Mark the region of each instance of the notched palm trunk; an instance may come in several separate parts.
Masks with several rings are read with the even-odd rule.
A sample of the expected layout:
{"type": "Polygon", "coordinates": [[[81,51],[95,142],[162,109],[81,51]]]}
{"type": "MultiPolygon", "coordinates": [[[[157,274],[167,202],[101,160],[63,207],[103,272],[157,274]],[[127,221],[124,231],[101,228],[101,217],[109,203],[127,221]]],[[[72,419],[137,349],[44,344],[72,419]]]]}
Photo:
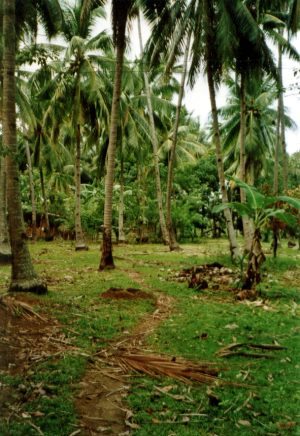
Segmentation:
{"type": "Polygon", "coordinates": [[[264,262],[266,258],[263,252],[261,244],[261,234],[259,229],[255,229],[250,250],[245,280],[243,284],[243,289],[255,289],[256,285],[261,282],[261,274],[260,272],[261,266],[264,262]]]}
{"type": "Polygon", "coordinates": [[[124,2],[124,8],[126,9],[118,10],[123,17],[119,17],[118,29],[116,37],[116,57],[114,83],[113,95],[111,111],[110,124],[109,141],[107,163],[107,172],[105,180],[105,194],[104,215],[103,230],[102,251],[99,270],[110,269],[114,268],[114,264],[112,250],[112,212],[113,192],[116,150],[118,125],[119,119],[119,110],[121,90],[123,65],[125,46],[125,34],[128,10],[131,2],[124,2]]]}
{"type": "Polygon", "coordinates": [[[75,234],[76,236],[75,251],[88,250],[88,247],[85,242],[81,222],[81,176],[80,172],[81,150],[81,138],[80,125],[77,125],[76,132],[76,156],[75,161],[76,159],[75,166],[75,234]]]}
{"type": "Polygon", "coordinates": [[[6,194],[6,180],[5,163],[4,159],[0,157],[0,264],[5,264],[11,262],[11,248],[9,240],[8,228],[7,217],[6,194]]]}
{"type": "Polygon", "coordinates": [[[102,251],[101,261],[100,263],[99,270],[101,271],[105,269],[114,269],[115,267],[113,259],[112,250],[112,233],[110,229],[104,227],[103,230],[102,251]]]}
{"type": "MultiPolygon", "coordinates": [[[[204,12],[207,29],[206,34],[206,56],[207,78],[210,98],[213,126],[213,141],[216,151],[216,159],[219,181],[222,197],[222,203],[228,203],[228,197],[225,182],[225,177],[221,141],[221,137],[219,127],[218,113],[216,99],[214,73],[214,64],[213,53],[210,49],[215,46],[215,42],[213,39],[213,10],[211,2],[208,0],[204,0],[204,12]]],[[[224,214],[228,235],[231,257],[233,261],[239,258],[239,249],[236,238],[233,223],[231,211],[228,208],[224,210],[224,214]]]]}
{"type": "Polygon", "coordinates": [[[15,0],[4,0],[3,5],[3,37],[4,35],[3,63],[3,145],[7,152],[6,162],[7,176],[8,220],[12,254],[11,280],[9,291],[28,291],[38,293],[44,293],[48,290],[46,286],[38,277],[34,270],[28,248],[26,235],[24,231],[19,181],[19,170],[17,160],[16,121],[15,102],[15,37],[14,33],[15,17],[15,0]]]}

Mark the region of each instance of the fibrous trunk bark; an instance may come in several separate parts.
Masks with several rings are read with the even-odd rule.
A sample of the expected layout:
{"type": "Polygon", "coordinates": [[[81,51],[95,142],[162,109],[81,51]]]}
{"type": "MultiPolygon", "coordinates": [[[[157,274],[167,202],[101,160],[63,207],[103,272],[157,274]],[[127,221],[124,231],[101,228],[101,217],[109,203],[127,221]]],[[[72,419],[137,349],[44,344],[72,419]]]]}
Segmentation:
{"type": "Polygon", "coordinates": [[[172,221],[171,204],[171,199],[173,187],[174,169],[178,131],[183,98],[184,94],[184,90],[187,72],[187,67],[191,37],[191,33],[189,33],[186,44],[185,52],[183,62],[183,68],[182,72],[179,92],[178,97],[173,134],[168,166],[167,190],[166,201],[166,217],[167,227],[169,239],[169,247],[171,251],[179,250],[180,248],[176,240],[172,221]]]}
{"type": "Polygon", "coordinates": [[[37,230],[36,211],[35,190],[34,185],[33,174],[31,158],[30,150],[29,146],[28,141],[25,140],[25,147],[27,162],[28,172],[29,178],[30,192],[32,211],[32,221],[31,225],[32,229],[32,241],[35,242],[37,238],[37,230]]]}
{"type": "MultiPolygon", "coordinates": [[[[6,185],[6,169],[4,156],[0,155],[0,264],[11,263],[11,248],[9,238],[8,226],[7,217],[7,208],[6,185]]],[[[2,98],[3,94],[3,60],[1,55],[0,58],[0,125],[2,126],[3,117],[2,114],[2,110],[3,102],[2,98]]],[[[0,6],[0,32],[3,33],[3,18],[2,3],[0,6]]]]}
{"type": "Polygon", "coordinates": [[[278,69],[279,91],[279,99],[278,106],[280,122],[280,140],[282,149],[282,153],[283,183],[283,190],[286,192],[288,188],[288,161],[286,148],[285,125],[285,113],[284,106],[283,89],[282,66],[282,48],[279,44],[279,59],[280,63],[278,69]]]}
{"type": "Polygon", "coordinates": [[[45,187],[43,169],[41,165],[39,167],[39,171],[41,187],[43,201],[44,213],[45,221],[46,225],[44,231],[45,229],[46,236],[50,231],[50,226],[48,208],[48,204],[46,192],[45,187]]]}
{"type": "MultiPolygon", "coordinates": [[[[207,25],[206,38],[206,56],[207,76],[209,91],[212,114],[213,126],[213,141],[216,151],[216,158],[219,182],[221,191],[222,203],[228,203],[228,197],[225,182],[224,168],[221,144],[221,139],[219,127],[215,90],[213,65],[214,59],[212,58],[213,54],[210,49],[213,45],[213,35],[211,11],[211,5],[209,0],[205,0],[204,2],[207,25]]],[[[239,248],[237,242],[232,219],[231,211],[227,208],[224,211],[229,241],[231,257],[234,260],[239,257],[239,248]]]]}
{"type": "Polygon", "coordinates": [[[110,269],[115,268],[112,250],[112,214],[113,192],[114,177],[117,135],[119,117],[122,76],[124,58],[126,19],[124,22],[119,24],[116,45],[116,57],[114,81],[112,105],[111,110],[110,124],[109,141],[107,161],[107,169],[105,181],[105,194],[104,215],[103,230],[102,251],[99,270],[110,269]]]}
{"type": "Polygon", "coordinates": [[[48,290],[46,286],[38,277],[33,268],[23,224],[21,200],[19,181],[19,170],[17,160],[16,116],[15,103],[16,90],[15,89],[15,50],[16,46],[15,29],[15,0],[3,0],[3,34],[4,38],[3,51],[3,145],[7,152],[6,163],[7,167],[7,190],[8,212],[9,232],[11,244],[12,254],[11,282],[9,288],[10,291],[29,291],[39,293],[44,293],[48,290]]]}
{"type": "MultiPolygon", "coordinates": [[[[155,126],[152,104],[151,99],[151,95],[148,75],[144,68],[144,83],[147,101],[147,106],[149,115],[150,127],[151,139],[153,150],[153,156],[155,175],[156,189],[158,208],[159,215],[159,219],[162,235],[163,241],[167,246],[169,243],[169,237],[164,214],[163,207],[163,202],[161,184],[159,165],[158,146],[158,141],[155,126]]],[[[138,28],[140,49],[141,55],[143,52],[143,47],[141,27],[141,22],[140,15],[138,15],[138,28]]]]}
{"type": "Polygon", "coordinates": [[[75,159],[75,239],[76,237],[75,246],[75,251],[84,250],[88,250],[88,247],[85,242],[81,222],[81,174],[80,170],[81,156],[81,135],[80,126],[79,123],[76,127],[76,136],[75,159]]]}
{"type": "Polygon", "coordinates": [[[126,241],[124,229],[124,161],[122,151],[121,149],[120,170],[120,187],[119,206],[118,227],[118,241],[122,243],[126,241]]]}
{"type": "Polygon", "coordinates": [[[11,248],[9,238],[7,216],[7,212],[6,189],[6,179],[5,162],[4,158],[0,156],[0,264],[9,263],[11,262],[11,248]]]}
{"type": "MultiPolygon", "coordinates": [[[[280,95],[279,93],[277,104],[277,113],[276,136],[275,148],[274,165],[274,181],[273,188],[274,194],[276,197],[279,193],[279,159],[281,146],[282,142],[281,129],[281,102],[280,95]]],[[[282,49],[280,43],[278,46],[278,69],[279,87],[283,86],[282,85],[282,81],[280,79],[282,72],[282,49]]],[[[281,92],[283,91],[278,91],[281,92]]]]}
{"type": "MultiPolygon", "coordinates": [[[[246,88],[245,77],[243,73],[241,73],[240,93],[241,91],[240,100],[241,109],[240,112],[240,133],[239,137],[240,153],[240,162],[239,177],[241,181],[246,182],[246,150],[245,146],[246,132],[246,88]]],[[[250,252],[252,239],[253,234],[251,221],[248,216],[242,216],[243,230],[244,236],[245,252],[248,253],[250,252]]],[[[246,203],[246,195],[244,189],[240,187],[240,195],[241,203],[246,203]]]]}
{"type": "Polygon", "coordinates": [[[248,263],[247,267],[246,276],[243,285],[243,289],[255,289],[256,285],[261,281],[260,269],[266,258],[263,252],[261,244],[261,235],[259,229],[255,229],[248,259],[248,263]]]}

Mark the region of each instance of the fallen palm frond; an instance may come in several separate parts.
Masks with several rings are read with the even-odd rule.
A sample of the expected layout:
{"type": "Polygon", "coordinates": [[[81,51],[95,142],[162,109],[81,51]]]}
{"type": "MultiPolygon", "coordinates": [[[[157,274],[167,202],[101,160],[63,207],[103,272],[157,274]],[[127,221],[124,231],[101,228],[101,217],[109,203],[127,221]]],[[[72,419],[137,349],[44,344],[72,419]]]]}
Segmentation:
{"type": "MultiPolygon", "coordinates": [[[[146,374],[150,376],[165,376],[177,379],[186,383],[196,382],[201,383],[212,383],[217,381],[218,371],[213,364],[205,363],[196,364],[182,359],[178,360],[159,356],[151,354],[143,354],[126,353],[122,354],[119,354],[115,357],[121,367],[126,370],[132,370],[146,374]]],[[[224,381],[218,381],[222,384],[224,381]]]]}
{"type": "Polygon", "coordinates": [[[23,318],[28,318],[35,317],[41,320],[42,321],[46,322],[47,320],[40,315],[27,303],[20,301],[16,300],[15,298],[10,296],[5,295],[0,297],[0,305],[4,307],[7,310],[16,315],[19,315],[25,317],[23,318]]]}
{"type": "Polygon", "coordinates": [[[222,348],[216,353],[219,357],[242,356],[258,358],[274,358],[275,356],[269,354],[263,353],[251,353],[240,350],[242,348],[251,349],[259,349],[269,351],[274,351],[283,350],[287,348],[285,347],[274,344],[263,344],[241,343],[234,343],[222,348]],[[238,349],[239,347],[239,350],[235,351],[231,351],[238,349]]]}

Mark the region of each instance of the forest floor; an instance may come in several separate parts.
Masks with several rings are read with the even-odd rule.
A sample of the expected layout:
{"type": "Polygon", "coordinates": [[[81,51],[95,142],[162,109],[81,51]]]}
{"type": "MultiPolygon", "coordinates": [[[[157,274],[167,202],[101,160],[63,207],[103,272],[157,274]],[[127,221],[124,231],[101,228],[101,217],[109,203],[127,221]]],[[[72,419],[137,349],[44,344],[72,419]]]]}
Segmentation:
{"type": "Polygon", "coordinates": [[[50,289],[46,296],[23,294],[5,295],[10,273],[8,265],[0,267],[0,435],[45,435],[52,436],[99,435],[219,435],[299,435],[300,375],[299,307],[300,293],[300,252],[294,248],[288,249],[284,240],[276,260],[269,254],[257,296],[251,300],[238,297],[241,269],[231,266],[227,251],[227,241],[205,240],[200,244],[182,245],[182,252],[170,253],[166,247],[155,245],[122,245],[114,247],[116,270],[98,273],[99,247],[92,244],[88,252],[75,252],[72,243],[63,242],[37,243],[30,246],[35,267],[50,289]]]}

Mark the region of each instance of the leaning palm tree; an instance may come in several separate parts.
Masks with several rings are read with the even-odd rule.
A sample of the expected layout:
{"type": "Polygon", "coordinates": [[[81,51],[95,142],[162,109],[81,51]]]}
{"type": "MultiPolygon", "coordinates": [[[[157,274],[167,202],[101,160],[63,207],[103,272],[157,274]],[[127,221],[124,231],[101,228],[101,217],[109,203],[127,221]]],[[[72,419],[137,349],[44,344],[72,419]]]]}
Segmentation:
{"type": "Polygon", "coordinates": [[[27,244],[23,224],[19,182],[19,172],[17,160],[16,131],[16,114],[15,103],[16,99],[15,72],[15,53],[16,47],[15,20],[15,0],[4,0],[3,5],[3,40],[4,44],[3,49],[3,146],[9,151],[6,158],[7,178],[7,188],[9,223],[9,230],[12,252],[12,271],[11,276],[10,291],[28,291],[40,293],[44,293],[48,290],[46,286],[38,277],[34,270],[27,244]]]}
{"type": "MultiPolygon", "coordinates": [[[[153,64],[159,60],[160,53],[165,51],[169,46],[173,47],[172,54],[169,61],[171,67],[182,51],[183,41],[185,40],[188,33],[192,32],[191,57],[191,61],[189,71],[189,83],[193,86],[202,66],[205,66],[209,90],[211,104],[214,134],[213,137],[213,142],[216,152],[216,158],[221,192],[223,201],[227,203],[228,199],[225,181],[223,160],[216,100],[216,89],[221,79],[222,63],[224,59],[220,54],[217,38],[222,30],[224,31],[224,25],[220,30],[220,10],[221,6],[225,0],[221,0],[213,2],[206,0],[193,0],[188,3],[183,0],[181,1],[173,2],[170,8],[165,8],[161,18],[152,33],[152,37],[148,47],[149,57],[153,64]]],[[[224,212],[227,228],[231,254],[233,259],[239,257],[239,250],[233,225],[231,213],[229,209],[225,209],[224,212]]],[[[235,42],[232,39],[233,33],[228,32],[228,25],[226,31],[228,35],[222,39],[222,49],[224,44],[231,44],[235,42]]]]}
{"type": "Polygon", "coordinates": [[[174,232],[172,223],[171,204],[171,199],[173,184],[174,172],[174,168],[178,135],[179,126],[180,122],[180,117],[185,88],[185,84],[187,75],[187,69],[189,54],[191,39],[191,33],[189,33],[187,37],[183,62],[180,85],[175,117],[174,124],[172,140],[172,144],[170,152],[168,167],[167,189],[166,200],[166,217],[167,225],[169,236],[169,247],[171,251],[178,250],[179,246],[176,240],[174,232]]]}
{"type": "MultiPolygon", "coordinates": [[[[145,89],[147,100],[147,105],[150,124],[153,152],[153,157],[155,172],[155,176],[156,186],[159,217],[160,224],[163,240],[165,244],[170,244],[170,234],[168,230],[166,225],[166,221],[163,209],[163,204],[161,183],[159,166],[158,151],[159,146],[158,141],[157,133],[155,127],[154,111],[153,110],[151,98],[151,90],[149,80],[149,75],[146,69],[145,65],[142,64],[144,81],[145,89]]],[[[140,10],[138,16],[138,28],[140,51],[142,57],[144,49],[143,45],[141,25],[141,21],[140,10]]]]}

